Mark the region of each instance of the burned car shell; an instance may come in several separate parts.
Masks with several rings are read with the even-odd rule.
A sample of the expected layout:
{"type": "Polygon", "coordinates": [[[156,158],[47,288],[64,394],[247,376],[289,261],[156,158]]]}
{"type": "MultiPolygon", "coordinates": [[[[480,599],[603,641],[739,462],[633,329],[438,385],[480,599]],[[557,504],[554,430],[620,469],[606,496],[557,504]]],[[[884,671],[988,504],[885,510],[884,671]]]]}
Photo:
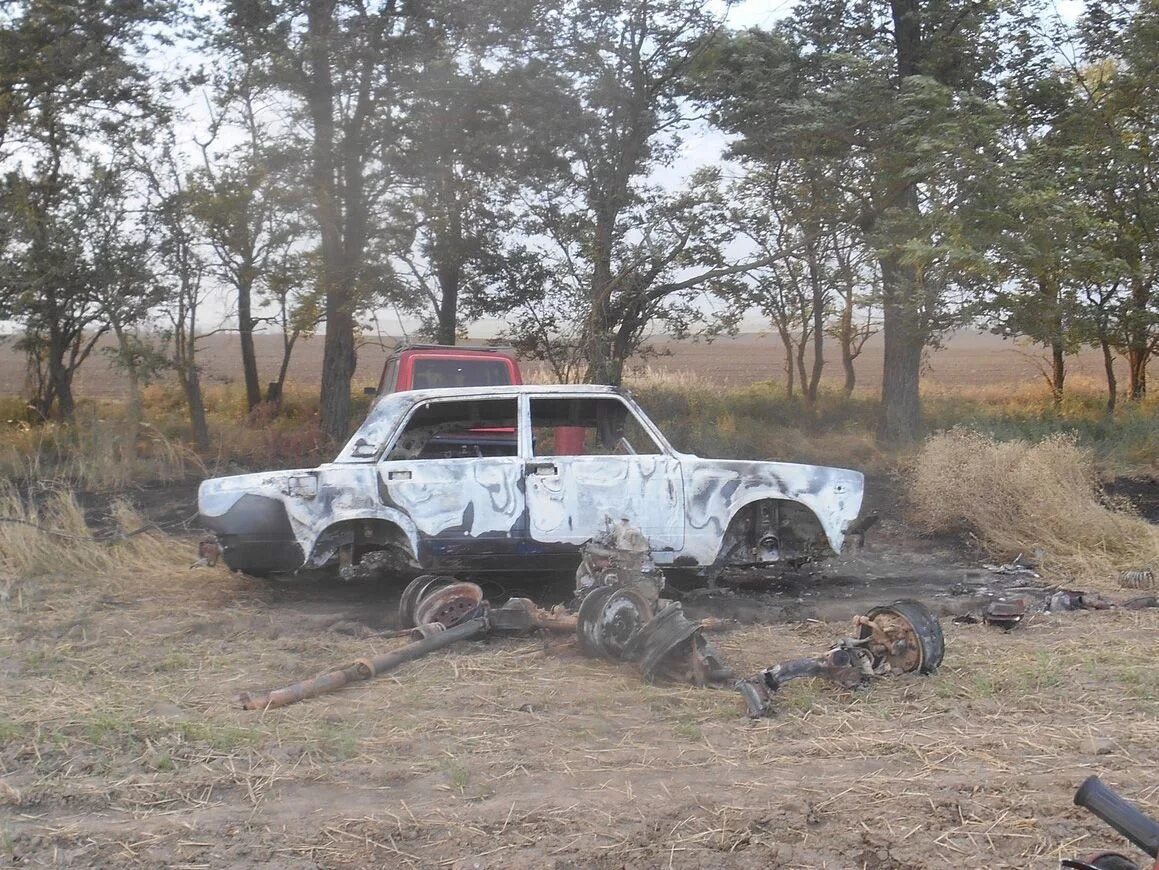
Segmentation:
{"type": "Polygon", "coordinates": [[[518,567],[518,560],[537,555],[564,555],[576,564],[578,547],[618,519],[628,519],[649,536],[657,565],[696,569],[807,558],[827,548],[839,553],[846,529],[858,515],[863,495],[863,474],[846,469],[778,462],[713,460],[676,452],[626,392],[609,386],[525,386],[411,391],[383,396],[335,460],[314,469],[275,471],[211,479],[201,484],[198,501],[202,525],[216,533],[228,567],[258,575],[291,572],[359,558],[369,552],[389,550],[400,568],[452,571],[518,567]],[[445,401],[483,402],[499,399],[519,409],[510,455],[445,459],[392,458],[414,409],[445,401]],[[532,401],[605,400],[621,401],[637,425],[657,443],[652,452],[645,454],[535,456],[530,407],[532,401]]]}

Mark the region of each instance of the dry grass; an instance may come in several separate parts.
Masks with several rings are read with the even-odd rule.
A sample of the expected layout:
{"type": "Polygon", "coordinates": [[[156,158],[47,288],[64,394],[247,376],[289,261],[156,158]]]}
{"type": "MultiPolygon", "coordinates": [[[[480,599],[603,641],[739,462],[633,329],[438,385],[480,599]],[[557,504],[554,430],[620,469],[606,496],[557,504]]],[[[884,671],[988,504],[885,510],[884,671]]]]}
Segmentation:
{"type": "MultiPolygon", "coordinates": [[[[397,641],[352,638],[328,627],[347,610],[375,613],[392,606],[388,597],[310,599],[214,569],[192,573],[158,568],[123,576],[49,577],[0,613],[9,677],[0,701],[0,778],[11,792],[0,812],[0,848],[14,859],[123,866],[245,866],[311,861],[322,866],[686,867],[1051,867],[1060,857],[1119,842],[1113,832],[1070,804],[1074,786],[1094,771],[1153,811],[1159,796],[1148,773],[1159,760],[1159,684],[1148,661],[1159,613],[1105,613],[1036,618],[1015,634],[947,625],[947,663],[935,677],[883,680],[865,694],[805,680],[785,689],[776,718],[750,723],[735,693],[642,684],[633,668],[582,659],[569,647],[547,649],[537,638],[467,644],[408,666],[388,677],[283,710],[247,714],[231,702],[236,691],[277,685],[386,648],[397,641]]],[[[844,625],[754,626],[717,638],[724,656],[744,672],[821,647],[847,629],[844,625]]]]}
{"type": "Polygon", "coordinates": [[[8,592],[16,577],[24,580],[50,575],[96,576],[155,569],[159,565],[170,564],[173,541],[155,531],[123,501],[113,501],[109,517],[100,518],[104,527],[99,536],[91,529],[72,491],[62,483],[52,485],[31,496],[22,496],[10,483],[0,481],[0,572],[7,576],[8,592]]]}
{"type": "Polygon", "coordinates": [[[123,488],[138,480],[178,480],[205,473],[205,463],[181,437],[179,432],[167,435],[154,425],[143,424],[135,444],[128,444],[123,408],[115,402],[101,407],[88,408],[72,426],[50,423],[31,425],[23,423],[10,427],[0,441],[0,473],[11,479],[31,481],[56,480],[84,490],[123,488]]]}
{"type": "Polygon", "coordinates": [[[1021,554],[1034,558],[1049,573],[1087,587],[1110,588],[1116,585],[1119,572],[1159,564],[1159,530],[1120,504],[1109,504],[1100,496],[1092,453],[1067,435],[1054,435],[1036,443],[1019,440],[1000,442],[976,432],[959,429],[929,437],[905,473],[912,523],[928,533],[968,534],[993,557],[1005,560],[1021,554]]]}

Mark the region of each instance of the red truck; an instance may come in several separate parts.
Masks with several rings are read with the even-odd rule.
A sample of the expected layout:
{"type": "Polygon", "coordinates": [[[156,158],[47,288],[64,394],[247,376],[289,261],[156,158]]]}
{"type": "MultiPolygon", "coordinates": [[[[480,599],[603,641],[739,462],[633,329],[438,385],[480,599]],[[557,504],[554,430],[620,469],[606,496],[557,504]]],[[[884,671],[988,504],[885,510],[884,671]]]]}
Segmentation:
{"type": "MultiPolygon", "coordinates": [[[[476,346],[452,346],[429,344],[404,345],[395,350],[386,361],[377,391],[377,396],[406,391],[446,388],[492,387],[523,384],[518,362],[508,349],[476,346]]],[[[515,428],[473,428],[468,430],[440,432],[431,438],[424,453],[424,458],[452,458],[509,455],[517,441],[515,428]]]]}
{"type": "Polygon", "coordinates": [[[379,396],[395,392],[424,389],[518,385],[523,383],[518,363],[508,349],[476,346],[452,346],[429,344],[404,345],[394,351],[386,361],[377,391],[379,396]]]}

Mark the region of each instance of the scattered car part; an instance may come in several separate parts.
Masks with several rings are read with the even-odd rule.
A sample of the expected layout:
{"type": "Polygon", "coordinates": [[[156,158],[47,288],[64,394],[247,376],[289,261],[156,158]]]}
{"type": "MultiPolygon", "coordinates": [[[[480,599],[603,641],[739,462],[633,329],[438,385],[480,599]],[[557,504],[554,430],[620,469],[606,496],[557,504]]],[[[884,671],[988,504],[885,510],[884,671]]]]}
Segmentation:
{"type": "MultiPolygon", "coordinates": [[[[1081,784],[1074,797],[1074,804],[1087,809],[1154,859],[1152,870],[1159,870],[1159,823],[1144,814],[1106,785],[1097,776],[1091,775],[1081,784]]],[[[1102,852],[1080,860],[1063,860],[1059,866],[1076,870],[1141,870],[1137,864],[1127,857],[1118,853],[1102,852]]]]}
{"type": "Polygon", "coordinates": [[[944,654],[944,636],[938,619],[926,606],[916,600],[900,600],[891,604],[874,608],[866,615],[855,616],[852,623],[857,637],[842,638],[822,656],[792,660],[778,664],[737,683],[736,687],[745,699],[750,717],[757,718],[770,715],[772,696],[787,682],[804,677],[822,677],[846,688],[854,688],[865,684],[873,677],[914,672],[931,675],[941,665],[944,654]]]}
{"type": "Polygon", "coordinates": [[[616,659],[623,658],[627,646],[646,624],[650,624],[654,618],[652,603],[641,592],[629,587],[601,586],[592,590],[584,597],[578,613],[577,634],[581,650],[588,656],[616,659]]]}
{"type": "Polygon", "coordinates": [[[482,599],[482,591],[476,584],[448,582],[448,578],[429,576],[414,580],[404,592],[401,612],[418,625],[401,630],[413,638],[413,642],[372,659],[361,659],[347,666],[272,692],[253,694],[243,694],[240,699],[244,709],[253,710],[277,708],[338,689],[353,682],[368,680],[410,661],[460,641],[474,638],[493,631],[523,632],[536,628],[553,631],[576,632],[576,616],[561,612],[544,610],[525,598],[513,598],[500,608],[492,608],[482,599]]]}
{"type": "Polygon", "coordinates": [[[405,663],[463,640],[480,636],[489,629],[486,617],[476,617],[451,628],[370,659],[361,659],[343,668],[329,672],[284,688],[257,694],[244,693],[240,697],[242,708],[248,710],[263,710],[277,708],[338,689],[353,682],[365,681],[392,670],[405,663]]]}
{"type": "Polygon", "coordinates": [[[566,633],[573,633],[577,631],[577,616],[558,607],[548,610],[538,607],[531,599],[521,598],[511,598],[501,608],[487,609],[487,616],[492,630],[522,633],[535,629],[566,633]]]}
{"type": "Polygon", "coordinates": [[[215,538],[210,537],[202,539],[198,544],[197,551],[198,558],[189,568],[206,567],[212,567],[216,565],[221,555],[221,549],[215,538]]]}
{"type": "Polygon", "coordinates": [[[409,630],[409,635],[412,639],[417,640],[425,639],[444,632],[448,626],[438,622],[420,624],[414,628],[409,630]]]}
{"type": "Polygon", "coordinates": [[[858,518],[846,528],[846,536],[854,538],[858,550],[864,549],[865,543],[865,534],[879,521],[879,513],[876,509],[858,518]]]}
{"type": "MultiPolygon", "coordinates": [[[[582,561],[576,575],[576,595],[580,600],[577,631],[581,651],[588,656],[636,662],[650,681],[663,677],[703,686],[732,680],[735,676],[700,634],[707,624],[688,621],[679,603],[660,600],[666,582],[663,573],[655,567],[648,537],[624,518],[581,548],[582,561]]],[[[720,620],[708,620],[707,627],[721,628],[720,620]]]]}
{"type": "Polygon", "coordinates": [[[414,621],[419,626],[431,623],[440,623],[449,628],[454,626],[478,614],[483,601],[483,590],[475,583],[461,582],[447,585],[429,592],[417,602],[414,611],[414,621]]]}
{"type": "Polygon", "coordinates": [[[1021,553],[1009,563],[1001,564],[983,563],[982,567],[994,574],[1007,575],[1026,575],[1034,577],[1040,576],[1034,570],[1034,564],[1024,559],[1021,553]]]}
{"type": "Polygon", "coordinates": [[[989,625],[1009,630],[1013,629],[1020,624],[1027,614],[1029,605],[1028,601],[1023,598],[1013,600],[997,599],[988,604],[983,615],[983,622],[989,625]]]}
{"type": "Polygon", "coordinates": [[[681,646],[692,639],[699,631],[699,626],[685,618],[680,603],[672,602],[667,605],[651,620],[639,630],[626,646],[624,651],[627,658],[638,662],[647,680],[655,680],[665,659],[676,653],[675,658],[682,658],[678,652],[681,646]]]}
{"type": "Polygon", "coordinates": [[[934,673],[942,663],[944,656],[944,635],[937,617],[922,602],[904,598],[891,604],[872,608],[866,616],[855,617],[854,625],[859,628],[859,639],[872,658],[874,674],[918,672],[924,674],[934,673]]]}
{"type": "Polygon", "coordinates": [[[405,588],[400,598],[399,607],[399,624],[402,629],[413,628],[418,624],[416,620],[416,607],[420,599],[429,591],[448,586],[456,582],[454,578],[428,574],[423,574],[413,579],[405,588]]]}
{"type": "Polygon", "coordinates": [[[1137,589],[1152,589],[1156,587],[1154,572],[1149,568],[1143,568],[1141,569],[1123,572],[1120,576],[1120,586],[1124,588],[1137,589]]]}
{"type": "Polygon", "coordinates": [[[581,562],[576,572],[576,599],[582,599],[592,590],[598,587],[636,587],[645,598],[654,603],[659,597],[665,586],[665,577],[653,562],[651,544],[641,530],[626,518],[622,518],[617,522],[609,521],[605,532],[580,547],[581,562]]]}
{"type": "Polygon", "coordinates": [[[1046,610],[1051,611],[1098,610],[1108,609],[1114,606],[1113,602],[1098,593],[1092,593],[1079,590],[1060,590],[1052,595],[1047,602],[1046,610]]]}

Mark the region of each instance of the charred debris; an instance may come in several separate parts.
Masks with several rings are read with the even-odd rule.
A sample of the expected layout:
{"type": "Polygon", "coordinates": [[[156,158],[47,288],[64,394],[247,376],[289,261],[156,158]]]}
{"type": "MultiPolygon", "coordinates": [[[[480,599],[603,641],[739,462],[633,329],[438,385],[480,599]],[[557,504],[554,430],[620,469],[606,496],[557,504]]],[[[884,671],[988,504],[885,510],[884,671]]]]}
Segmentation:
{"type": "Polygon", "coordinates": [[[772,714],[776,693],[786,682],[803,677],[822,677],[846,688],[862,687],[878,677],[907,673],[932,674],[942,662],[945,641],[937,618],[919,601],[906,600],[875,608],[854,618],[851,633],[820,655],[783,662],[741,679],[704,635],[727,626],[721,619],[689,620],[679,602],[664,598],[665,576],[652,560],[650,544],[640,530],[623,520],[583,547],[574,600],[569,607],[542,608],[528,598],[512,598],[500,607],[491,606],[477,584],[434,575],[420,575],[405,588],[399,606],[400,635],[409,636],[409,643],[372,658],[365,658],[283,688],[239,697],[244,710],[266,710],[284,706],[387,673],[406,663],[456,643],[495,634],[525,634],[539,630],[573,637],[584,656],[634,664],[647,682],[683,682],[702,687],[735,689],[742,695],[750,718],[772,714]]]}

